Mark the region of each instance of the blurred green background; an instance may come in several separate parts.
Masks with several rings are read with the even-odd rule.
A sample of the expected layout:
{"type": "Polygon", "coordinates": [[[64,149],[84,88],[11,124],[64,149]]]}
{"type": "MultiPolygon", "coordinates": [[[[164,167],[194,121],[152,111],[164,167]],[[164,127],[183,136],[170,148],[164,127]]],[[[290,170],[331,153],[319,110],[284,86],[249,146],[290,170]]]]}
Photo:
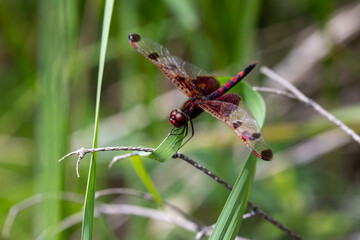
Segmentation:
{"type": "MultiPolygon", "coordinates": [[[[164,45],[176,55],[216,75],[234,75],[254,60],[273,69],[292,82],[303,92],[356,131],[360,131],[360,1],[303,0],[291,1],[278,0],[206,1],[175,0],[133,1],[115,1],[106,60],[100,112],[99,146],[137,146],[156,147],[171,129],[167,119],[171,110],[180,107],[185,98],[151,63],[136,52],[128,42],[127,35],[131,32],[138,32],[164,45]]],[[[99,47],[104,1],[25,1],[0,1],[0,113],[0,225],[3,229],[7,214],[12,206],[39,193],[64,191],[85,194],[89,157],[84,158],[80,166],[81,179],[75,173],[75,156],[57,164],[58,159],[69,151],[91,146],[92,138],[99,47]]],[[[273,162],[259,162],[250,200],[270,215],[307,239],[360,239],[360,145],[313,110],[294,100],[264,93],[267,110],[264,132],[275,153],[273,162]]],[[[175,204],[205,224],[214,224],[230,192],[211,179],[180,160],[172,160],[163,164],[146,161],[146,166],[164,199],[175,204]]],[[[249,152],[229,127],[204,113],[195,122],[195,136],[181,151],[229,182],[233,184],[249,152]]],[[[95,239],[194,239],[194,234],[167,224],[139,217],[119,216],[103,216],[95,221],[95,239]]],[[[20,211],[10,231],[10,239],[35,239],[66,217],[79,212],[82,206],[81,202],[63,201],[56,197],[49,200],[40,197],[32,201],[33,205],[20,211]]],[[[128,160],[123,160],[110,170],[107,165],[116,153],[99,153],[97,174],[97,189],[124,187],[145,190],[128,160]]],[[[241,237],[256,239],[291,239],[264,219],[255,217],[243,222],[239,232],[241,237]]],[[[246,79],[251,85],[281,87],[263,76],[257,67],[246,79]]],[[[124,196],[112,196],[98,201],[128,203],[151,207],[155,204],[124,196]]],[[[81,222],[56,235],[57,239],[79,239],[81,222]]]]}

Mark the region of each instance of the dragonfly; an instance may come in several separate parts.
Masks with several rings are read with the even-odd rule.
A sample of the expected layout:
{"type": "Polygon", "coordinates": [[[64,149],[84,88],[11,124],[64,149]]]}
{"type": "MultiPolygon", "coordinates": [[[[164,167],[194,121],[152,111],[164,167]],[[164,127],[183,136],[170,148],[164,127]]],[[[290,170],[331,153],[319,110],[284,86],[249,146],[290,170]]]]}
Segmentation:
{"type": "Polygon", "coordinates": [[[251,112],[237,93],[226,93],[238,83],[256,66],[256,62],[252,63],[222,86],[220,84],[216,77],[194,65],[185,61],[178,57],[173,55],[162,45],[144,36],[137,33],[129,33],[128,38],[131,45],[140,53],[158,67],[167,78],[181,91],[189,98],[180,109],[171,110],[169,121],[175,128],[183,128],[187,130],[190,121],[193,135],[193,126],[191,120],[195,118],[204,111],[227,124],[252,152],[259,158],[263,160],[270,161],[273,157],[273,153],[258,124],[251,112]]]}

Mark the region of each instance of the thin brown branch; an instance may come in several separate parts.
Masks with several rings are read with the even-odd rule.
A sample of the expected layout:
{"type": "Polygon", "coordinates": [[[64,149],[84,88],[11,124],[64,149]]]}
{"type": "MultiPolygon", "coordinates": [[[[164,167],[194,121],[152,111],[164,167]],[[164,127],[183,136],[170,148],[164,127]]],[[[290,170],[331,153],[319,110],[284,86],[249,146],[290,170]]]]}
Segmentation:
{"type": "Polygon", "coordinates": [[[277,95],[284,96],[289,98],[298,100],[298,98],[294,95],[286,91],[280,90],[281,89],[277,89],[265,87],[252,86],[254,87],[252,87],[255,91],[267,93],[272,93],[277,95]]]}
{"type": "Polygon", "coordinates": [[[261,72],[269,78],[277,82],[283,86],[291,92],[296,98],[298,100],[311,107],[316,111],[327,118],[328,120],[332,122],[340,128],[340,129],[353,138],[353,140],[360,144],[360,136],[333,115],[327,111],[317,103],[307,97],[291,83],[285,79],[280,76],[270,69],[264,66],[263,65],[260,69],[261,72]]]}
{"type": "MultiPolygon", "coordinates": [[[[149,148],[137,147],[130,147],[126,146],[124,147],[105,147],[92,149],[88,149],[82,148],[78,150],[72,152],[59,159],[59,162],[69,156],[74,155],[78,155],[76,170],[78,174],[79,163],[83,157],[88,153],[92,153],[102,151],[137,151],[152,152],[156,149],[149,148]]],[[[198,169],[219,183],[223,186],[231,191],[232,190],[232,186],[222,179],[190,158],[186,156],[179,152],[175,153],[172,158],[177,158],[181,159],[185,161],[194,167],[198,169]]],[[[287,234],[295,239],[301,239],[303,238],[273,218],[271,217],[261,210],[255,205],[248,200],[248,207],[258,215],[276,226],[287,234]]]]}
{"type": "Polygon", "coordinates": [[[64,156],[57,161],[60,162],[66,158],[73,155],[78,155],[78,161],[77,159],[76,169],[77,177],[80,177],[79,170],[79,166],[81,159],[83,159],[84,158],[86,154],[91,153],[105,151],[138,151],[151,152],[155,150],[150,148],[136,147],[99,147],[101,148],[88,149],[82,148],[75,151],[69,153],[64,156]]]}

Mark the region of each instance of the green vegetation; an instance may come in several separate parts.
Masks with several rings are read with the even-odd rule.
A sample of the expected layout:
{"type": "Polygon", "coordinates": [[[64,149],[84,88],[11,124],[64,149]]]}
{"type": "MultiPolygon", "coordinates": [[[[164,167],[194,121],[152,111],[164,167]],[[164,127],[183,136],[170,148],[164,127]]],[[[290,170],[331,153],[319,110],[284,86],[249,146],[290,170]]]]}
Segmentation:
{"type": "Polygon", "coordinates": [[[259,216],[240,221],[247,198],[263,211],[306,239],[342,239],[359,233],[359,144],[327,119],[298,101],[272,94],[253,92],[249,85],[284,89],[267,78],[259,70],[261,66],[268,66],[295,85],[304,93],[342,121],[356,132],[360,133],[359,35],[358,18],[351,19],[353,12],[360,8],[358,1],[249,1],[177,1],[173,0],[139,1],[115,0],[112,12],[102,1],[13,1],[0,1],[0,87],[3,91],[0,97],[0,226],[9,239],[79,239],[81,234],[86,239],[195,239],[195,233],[159,220],[129,215],[92,213],[96,204],[125,204],[167,212],[167,203],[171,203],[206,226],[221,221],[212,237],[235,235],[252,239],[291,239],[288,235],[259,216]],[[169,113],[182,105],[186,98],[167,80],[155,66],[135,51],[126,38],[130,32],[138,32],[164,45],[176,55],[217,76],[233,76],[255,59],[260,64],[233,91],[239,92],[260,122],[264,119],[263,130],[275,153],[273,162],[256,161],[248,156],[249,151],[228,126],[205,113],[194,120],[195,136],[181,149],[183,153],[232,185],[238,184],[232,193],[200,171],[178,158],[165,161],[174,152],[169,141],[177,142],[181,135],[167,139],[162,147],[148,158],[141,154],[120,160],[109,170],[108,165],[113,157],[127,152],[99,152],[90,159],[88,155],[82,160],[79,169],[81,178],[76,177],[76,157],[70,157],[58,164],[58,159],[67,153],[83,147],[100,146],[140,146],[155,148],[164,140],[172,127],[168,122],[169,113]],[[114,188],[126,188],[152,193],[155,199],[138,197],[137,193],[107,195],[94,201],[95,191],[114,188]],[[332,31],[328,24],[341,20],[335,17],[341,10],[348,18],[342,28],[353,32],[332,31]],[[306,42],[307,37],[315,32],[320,33],[323,41],[306,42]],[[12,212],[16,218],[7,217],[12,206],[18,206],[12,212]],[[223,226],[232,226],[230,233],[223,226]],[[109,26],[109,39],[105,36],[109,26]],[[85,205],[86,215],[81,212],[85,205]]]}

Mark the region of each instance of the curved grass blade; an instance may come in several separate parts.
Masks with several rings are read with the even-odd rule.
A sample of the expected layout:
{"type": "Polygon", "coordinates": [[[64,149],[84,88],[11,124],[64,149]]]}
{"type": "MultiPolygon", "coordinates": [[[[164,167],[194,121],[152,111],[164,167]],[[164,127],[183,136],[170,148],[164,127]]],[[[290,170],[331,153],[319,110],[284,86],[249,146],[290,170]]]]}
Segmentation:
{"type": "MultiPolygon", "coordinates": [[[[98,137],[98,129],[99,115],[100,101],[101,89],[105,59],[107,45],[111,18],[114,4],[114,0],[106,0],[105,7],[103,27],[102,35],[101,40],[101,44],[99,64],[98,81],[97,86],[96,105],[94,133],[93,143],[92,147],[95,148],[97,147],[98,137]]],[[[95,204],[95,187],[96,169],[97,155],[98,154],[94,153],[91,158],[89,171],[87,183],[86,193],[84,207],[84,211],[82,227],[82,239],[88,240],[93,239],[94,212],[95,204]]]]}
{"type": "Polygon", "coordinates": [[[163,142],[155,149],[156,150],[147,157],[161,162],[164,162],[168,160],[179,150],[182,145],[182,140],[184,139],[186,132],[183,128],[177,128],[171,132],[173,134],[169,134],[163,141],[163,142]]]}
{"type": "Polygon", "coordinates": [[[182,145],[182,142],[186,134],[186,133],[182,128],[178,128],[174,130],[171,132],[173,133],[168,135],[152,153],[139,151],[135,151],[129,154],[128,155],[127,153],[125,158],[134,156],[138,155],[139,156],[145,157],[162,162],[164,162],[168,160],[179,150],[182,145]]]}
{"type": "Polygon", "coordinates": [[[138,155],[133,155],[135,156],[131,156],[131,160],[134,167],[138,175],[145,186],[150,193],[154,196],[155,200],[159,205],[163,205],[162,199],[156,188],[151,179],[143,164],[140,156],[138,155]]]}

